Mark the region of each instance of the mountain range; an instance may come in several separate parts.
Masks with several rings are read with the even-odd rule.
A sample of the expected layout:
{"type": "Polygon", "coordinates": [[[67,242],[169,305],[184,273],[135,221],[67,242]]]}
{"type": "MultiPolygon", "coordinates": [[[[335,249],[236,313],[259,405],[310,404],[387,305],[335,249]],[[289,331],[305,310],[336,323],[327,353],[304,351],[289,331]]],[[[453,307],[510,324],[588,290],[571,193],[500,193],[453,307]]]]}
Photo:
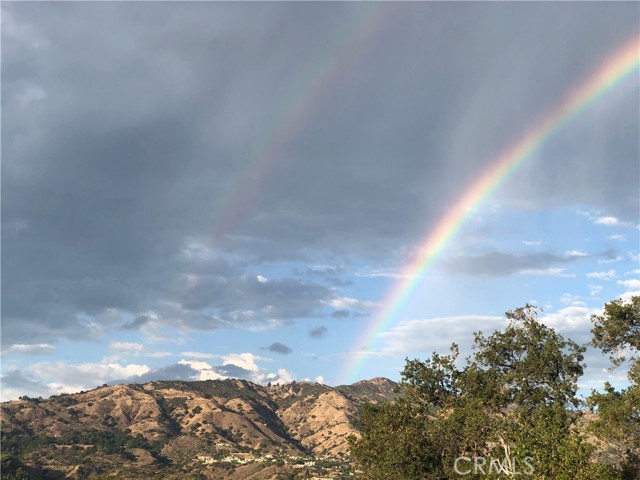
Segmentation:
{"type": "Polygon", "coordinates": [[[161,381],[139,384],[104,386],[74,394],[63,394],[46,399],[25,397],[1,404],[2,420],[2,456],[3,478],[61,479],[114,478],[282,479],[305,478],[346,478],[349,474],[348,436],[358,434],[357,420],[363,404],[389,402],[398,396],[398,384],[385,378],[376,378],[347,385],[334,387],[310,382],[296,382],[264,386],[237,379],[197,381],[161,381]]]}

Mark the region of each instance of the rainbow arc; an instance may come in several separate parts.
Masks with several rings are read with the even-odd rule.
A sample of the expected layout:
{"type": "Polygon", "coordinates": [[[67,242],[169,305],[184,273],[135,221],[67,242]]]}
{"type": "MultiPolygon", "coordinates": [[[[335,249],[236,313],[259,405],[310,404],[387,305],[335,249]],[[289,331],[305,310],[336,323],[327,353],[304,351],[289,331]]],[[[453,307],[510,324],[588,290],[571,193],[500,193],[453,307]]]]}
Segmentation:
{"type": "Polygon", "coordinates": [[[367,357],[367,353],[374,349],[378,335],[390,327],[396,319],[398,310],[415,291],[425,273],[460,230],[469,216],[469,212],[478,208],[509,178],[512,173],[569,123],[596,102],[633,75],[637,77],[640,64],[640,37],[636,37],[611,56],[590,76],[569,92],[569,94],[538,123],[529,128],[517,141],[504,150],[482,175],[468,188],[458,200],[444,215],[421,243],[420,253],[413,262],[405,266],[399,280],[390,290],[373,320],[354,345],[352,360],[347,363],[341,379],[342,383],[350,383],[354,380],[367,357]]]}

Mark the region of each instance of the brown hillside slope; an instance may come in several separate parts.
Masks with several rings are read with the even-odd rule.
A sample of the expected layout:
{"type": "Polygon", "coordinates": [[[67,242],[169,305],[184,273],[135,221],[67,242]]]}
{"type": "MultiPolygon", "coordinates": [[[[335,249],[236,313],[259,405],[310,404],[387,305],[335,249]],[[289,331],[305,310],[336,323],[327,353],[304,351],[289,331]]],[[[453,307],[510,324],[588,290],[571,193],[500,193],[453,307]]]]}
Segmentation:
{"type": "Polygon", "coordinates": [[[1,405],[3,422],[3,450],[32,470],[33,479],[43,474],[47,478],[94,478],[111,473],[119,478],[198,478],[233,478],[242,472],[254,478],[275,478],[273,472],[294,471],[318,467],[307,463],[326,458],[325,469],[335,469],[348,458],[347,436],[357,432],[355,421],[362,403],[387,401],[395,397],[395,383],[383,378],[335,388],[310,382],[303,382],[265,387],[242,380],[217,380],[193,382],[174,381],[108,386],[77,394],[55,396],[48,399],[28,399],[6,402],[1,405]]]}

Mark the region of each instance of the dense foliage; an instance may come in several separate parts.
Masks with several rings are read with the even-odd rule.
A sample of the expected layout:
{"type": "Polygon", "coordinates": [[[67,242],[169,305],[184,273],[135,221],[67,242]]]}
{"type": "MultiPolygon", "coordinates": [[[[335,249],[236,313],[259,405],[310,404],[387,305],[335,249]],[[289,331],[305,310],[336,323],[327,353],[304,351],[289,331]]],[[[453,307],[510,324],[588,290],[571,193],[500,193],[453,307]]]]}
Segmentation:
{"type": "Polygon", "coordinates": [[[125,448],[144,448],[154,453],[161,445],[152,445],[139,434],[134,437],[126,432],[115,430],[101,430],[92,429],[88,430],[76,430],[64,432],[55,437],[28,435],[9,435],[2,434],[2,445],[3,451],[22,453],[33,451],[48,445],[89,445],[106,454],[114,454],[123,452],[125,448]]]}
{"type": "Polygon", "coordinates": [[[0,471],[3,479],[8,480],[29,480],[30,476],[28,473],[28,469],[11,453],[3,451],[0,455],[0,471]]]}
{"type": "Polygon", "coordinates": [[[618,391],[607,382],[604,392],[593,392],[589,399],[592,409],[598,413],[597,419],[592,425],[592,430],[601,437],[625,442],[628,447],[625,457],[622,462],[623,474],[624,478],[640,478],[640,360],[636,356],[640,351],[640,297],[633,297],[630,302],[614,301],[605,305],[603,315],[592,315],[593,327],[593,345],[610,354],[613,365],[620,366],[626,359],[628,363],[628,377],[630,384],[627,388],[618,391]]]}
{"type": "MultiPolygon", "coordinates": [[[[402,375],[405,394],[394,403],[366,406],[361,417],[362,438],[350,437],[352,457],[360,477],[367,480],[390,479],[508,478],[516,475],[532,479],[581,479],[634,478],[631,456],[624,473],[612,466],[594,461],[593,446],[587,442],[577,426],[581,413],[576,395],[578,379],[583,375],[585,347],[565,339],[551,328],[538,321],[536,308],[528,305],[506,313],[509,322],[505,329],[486,336],[481,331],[475,334],[474,353],[463,362],[459,361],[458,345],[453,344],[449,355],[434,354],[425,360],[408,360],[402,375]]],[[[631,439],[631,448],[637,448],[638,434],[638,380],[640,368],[635,360],[629,375],[634,385],[618,393],[609,386],[604,394],[594,394],[591,401],[599,407],[601,430],[615,423],[620,438],[631,439]]],[[[611,302],[594,326],[594,343],[611,353],[626,347],[638,351],[638,315],[640,299],[634,298],[631,303],[611,302]]]]}

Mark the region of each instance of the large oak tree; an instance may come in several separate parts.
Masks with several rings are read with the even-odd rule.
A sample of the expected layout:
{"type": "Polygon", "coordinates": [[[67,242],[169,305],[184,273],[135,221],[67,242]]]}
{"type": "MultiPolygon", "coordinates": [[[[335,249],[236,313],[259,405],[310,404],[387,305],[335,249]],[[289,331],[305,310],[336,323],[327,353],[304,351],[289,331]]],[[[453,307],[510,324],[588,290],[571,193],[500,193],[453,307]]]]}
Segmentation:
{"type": "Polygon", "coordinates": [[[370,480],[385,479],[409,480],[463,478],[487,478],[573,479],[616,478],[612,468],[591,461],[591,447],[574,427],[578,414],[577,382],[583,371],[584,347],[565,339],[551,328],[538,321],[536,308],[528,305],[506,313],[509,322],[505,329],[486,336],[481,332],[475,333],[474,354],[460,362],[457,344],[452,345],[449,355],[434,354],[426,360],[408,360],[402,375],[404,395],[392,404],[365,407],[361,419],[361,438],[350,438],[352,458],[360,477],[370,480]]]}

